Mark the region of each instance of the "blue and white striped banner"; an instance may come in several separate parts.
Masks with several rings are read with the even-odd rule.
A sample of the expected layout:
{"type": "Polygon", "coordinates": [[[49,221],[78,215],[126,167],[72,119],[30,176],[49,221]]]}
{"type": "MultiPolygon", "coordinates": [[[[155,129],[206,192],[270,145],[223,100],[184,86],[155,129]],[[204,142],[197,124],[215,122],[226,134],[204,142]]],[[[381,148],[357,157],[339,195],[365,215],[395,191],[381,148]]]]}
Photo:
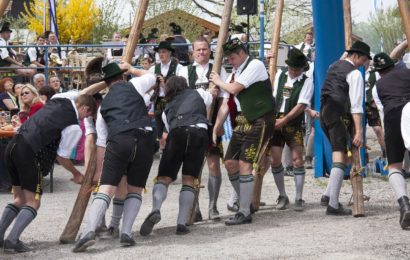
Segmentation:
{"type": "Polygon", "coordinates": [[[49,0],[50,12],[50,20],[49,18],[50,24],[50,31],[54,32],[56,35],[58,40],[59,37],[58,32],[58,28],[56,14],[56,1],[54,0],[49,0]]]}
{"type": "Polygon", "coordinates": [[[222,137],[222,141],[229,141],[231,139],[232,135],[232,129],[230,121],[230,118],[229,115],[223,125],[224,131],[224,135],[222,137]]]}

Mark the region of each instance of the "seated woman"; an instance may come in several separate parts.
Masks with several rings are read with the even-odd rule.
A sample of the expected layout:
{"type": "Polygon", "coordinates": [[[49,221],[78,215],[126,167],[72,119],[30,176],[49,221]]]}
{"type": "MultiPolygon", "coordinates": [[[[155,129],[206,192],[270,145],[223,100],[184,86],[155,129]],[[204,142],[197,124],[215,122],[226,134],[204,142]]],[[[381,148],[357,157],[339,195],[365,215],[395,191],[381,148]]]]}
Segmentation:
{"type": "Polygon", "coordinates": [[[22,124],[44,106],[44,105],[41,101],[38,93],[36,88],[30,84],[25,84],[21,90],[20,94],[22,103],[21,106],[21,110],[19,114],[19,116],[21,124],[22,124]]]}
{"type": "Polygon", "coordinates": [[[7,77],[0,80],[0,110],[6,111],[10,111],[12,115],[18,113],[19,109],[18,100],[13,92],[14,82],[12,78],[7,77]]]}

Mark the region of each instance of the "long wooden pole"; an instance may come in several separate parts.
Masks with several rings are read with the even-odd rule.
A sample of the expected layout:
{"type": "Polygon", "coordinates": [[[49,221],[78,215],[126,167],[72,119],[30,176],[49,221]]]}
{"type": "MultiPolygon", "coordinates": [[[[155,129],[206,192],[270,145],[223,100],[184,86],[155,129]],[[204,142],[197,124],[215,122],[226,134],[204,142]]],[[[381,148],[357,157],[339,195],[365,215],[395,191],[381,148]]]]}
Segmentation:
{"type": "Polygon", "coordinates": [[[0,17],[2,17],[4,13],[10,2],[10,0],[1,0],[0,3],[0,17]]]}
{"type": "MultiPolygon", "coordinates": [[[[363,185],[363,179],[360,167],[361,161],[359,148],[352,146],[352,168],[350,176],[352,187],[353,206],[352,209],[354,217],[363,217],[364,215],[363,185]]],[[[352,47],[352,28],[351,9],[350,0],[343,0],[344,17],[345,39],[345,49],[348,50],[352,47]]]]}
{"type": "MultiPolygon", "coordinates": [[[[284,0],[278,0],[275,12],[274,24],[273,28],[271,46],[272,56],[269,63],[269,71],[270,79],[273,91],[274,80],[276,75],[277,67],[277,62],[279,46],[282,17],[284,5],[284,0]]],[[[258,211],[260,206],[260,201],[262,189],[263,179],[267,169],[267,160],[266,155],[268,151],[268,142],[262,148],[257,160],[257,167],[254,171],[254,189],[252,201],[252,208],[254,211],[258,211]]]]}
{"type": "MultiPolygon", "coordinates": [[[[213,65],[212,70],[219,74],[221,70],[223,57],[223,45],[226,41],[228,37],[229,28],[231,17],[232,10],[233,6],[233,0],[225,0],[224,7],[221,24],[219,32],[217,44],[214,61],[213,65]]],[[[202,174],[203,168],[205,164],[206,157],[205,156],[204,161],[198,177],[195,181],[194,187],[195,189],[195,196],[194,201],[189,214],[187,222],[188,225],[192,225],[195,221],[195,217],[198,205],[198,201],[201,184],[202,174]]],[[[208,118],[211,122],[213,111],[217,105],[214,97],[211,107],[210,111],[208,111],[208,118]]],[[[214,87],[212,83],[209,88],[214,87]]]]}
{"type": "MultiPolygon", "coordinates": [[[[406,0],[398,0],[398,5],[400,12],[404,29],[406,35],[407,41],[408,43],[410,40],[410,11],[409,2],[406,0]]],[[[408,44],[408,49],[410,52],[410,44],[408,44]]]]}
{"type": "Polygon", "coordinates": [[[351,5],[350,0],[343,0],[344,18],[344,22],[345,42],[345,49],[348,50],[351,48],[352,44],[352,28],[351,9],[351,5]]]}
{"type": "Polygon", "coordinates": [[[134,18],[134,20],[131,28],[130,33],[124,52],[122,59],[122,61],[127,61],[125,62],[131,63],[132,57],[133,59],[135,49],[140,35],[145,17],[145,15],[147,11],[149,0],[141,0],[139,4],[139,6],[137,6],[137,14],[134,18]]]}
{"type": "Polygon", "coordinates": [[[275,11],[274,25],[273,28],[271,46],[272,56],[269,63],[269,68],[270,80],[273,87],[275,76],[276,76],[277,66],[278,53],[280,37],[280,33],[282,20],[282,17],[284,5],[284,0],[278,0],[277,5],[275,11]]]}

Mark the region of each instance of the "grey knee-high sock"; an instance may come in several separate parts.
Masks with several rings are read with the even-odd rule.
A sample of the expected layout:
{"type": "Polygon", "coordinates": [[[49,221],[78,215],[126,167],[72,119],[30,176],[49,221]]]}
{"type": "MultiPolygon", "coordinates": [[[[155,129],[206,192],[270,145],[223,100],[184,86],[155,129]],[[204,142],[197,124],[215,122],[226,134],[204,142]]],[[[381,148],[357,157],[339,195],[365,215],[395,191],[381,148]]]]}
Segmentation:
{"type": "Polygon", "coordinates": [[[208,183],[209,199],[209,209],[212,209],[217,207],[217,202],[219,195],[221,184],[221,179],[222,181],[221,175],[215,176],[209,175],[208,183]]]}
{"type": "Polygon", "coordinates": [[[310,134],[307,142],[306,156],[308,156],[312,158],[314,155],[314,134],[310,134]]]}
{"type": "Polygon", "coordinates": [[[295,200],[297,200],[302,199],[303,191],[305,176],[305,168],[303,167],[299,167],[301,168],[295,168],[294,171],[294,178],[296,189],[296,195],[295,200]]]}
{"type": "MultiPolygon", "coordinates": [[[[106,227],[105,214],[104,215],[101,219],[97,225],[97,229],[101,227],[101,228],[105,228],[106,227]]],[[[92,193],[93,199],[93,201],[95,197],[98,193],[98,192],[94,192],[92,193]]]]}
{"type": "Polygon", "coordinates": [[[333,163],[329,179],[330,185],[330,196],[329,205],[335,209],[339,208],[339,197],[343,179],[345,170],[346,169],[346,165],[342,163],[333,163]]]}
{"type": "Polygon", "coordinates": [[[330,197],[330,192],[331,184],[330,179],[329,179],[325,192],[322,194],[328,197],[330,197]]]}
{"type": "Polygon", "coordinates": [[[9,203],[5,208],[2,214],[0,221],[0,241],[4,240],[4,236],[7,229],[10,225],[14,219],[15,219],[19,212],[19,208],[13,204],[9,203]]]}
{"type": "Polygon", "coordinates": [[[403,196],[407,196],[407,191],[406,182],[401,172],[397,171],[391,171],[393,172],[389,173],[389,182],[396,195],[397,200],[398,199],[403,196]]]}
{"type": "Polygon", "coordinates": [[[247,174],[249,175],[240,175],[240,180],[239,178],[240,186],[240,191],[239,200],[240,204],[239,211],[240,212],[247,216],[250,214],[250,206],[252,201],[254,182],[254,178],[252,174],[247,174]]]}
{"type": "Polygon", "coordinates": [[[111,198],[107,195],[103,193],[97,193],[90,207],[87,224],[85,229],[83,233],[84,235],[91,231],[95,232],[96,228],[97,228],[99,223],[101,223],[101,218],[106,215],[105,214],[110,204],[111,198]]]}
{"type": "Polygon", "coordinates": [[[130,236],[131,236],[133,224],[138,214],[142,202],[142,198],[140,194],[136,193],[128,193],[126,198],[124,202],[124,212],[122,228],[121,232],[122,234],[124,233],[130,236]]]}
{"type": "Polygon", "coordinates": [[[230,205],[232,205],[239,200],[238,195],[233,187],[232,186],[231,191],[230,197],[228,203],[230,205]]]}
{"type": "Polygon", "coordinates": [[[159,210],[161,209],[162,204],[165,200],[167,196],[168,187],[169,186],[164,183],[160,182],[158,182],[154,185],[152,193],[153,195],[153,207],[152,211],[159,210]]]}
{"type": "Polygon", "coordinates": [[[240,192],[239,177],[239,172],[235,172],[237,173],[229,174],[228,175],[229,179],[232,185],[235,190],[235,191],[239,196],[240,192]]]}
{"type": "Polygon", "coordinates": [[[186,225],[187,220],[189,212],[193,204],[195,197],[195,189],[192,187],[187,185],[183,185],[180,192],[179,201],[179,211],[177,220],[177,224],[184,225],[186,225]]]}
{"type": "Polygon", "coordinates": [[[280,166],[276,167],[272,167],[272,171],[275,183],[278,189],[280,196],[287,196],[285,189],[284,178],[284,169],[282,163],[280,166]]]}
{"type": "Polygon", "coordinates": [[[113,207],[111,221],[109,227],[114,227],[112,228],[116,229],[119,227],[120,223],[124,208],[124,199],[116,198],[114,198],[113,201],[113,207]]]}
{"type": "Polygon", "coordinates": [[[29,206],[23,206],[20,210],[17,216],[16,215],[15,223],[8,236],[7,239],[8,240],[14,243],[16,243],[24,229],[30,224],[35,217],[36,217],[37,213],[36,209],[33,208],[29,206]]]}

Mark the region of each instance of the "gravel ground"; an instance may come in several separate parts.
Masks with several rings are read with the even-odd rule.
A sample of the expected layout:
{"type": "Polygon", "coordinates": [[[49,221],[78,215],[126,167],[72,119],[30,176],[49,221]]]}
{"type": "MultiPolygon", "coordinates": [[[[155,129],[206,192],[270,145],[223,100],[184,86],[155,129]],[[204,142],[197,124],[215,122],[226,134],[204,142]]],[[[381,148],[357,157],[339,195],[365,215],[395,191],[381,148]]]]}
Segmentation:
{"type": "MultiPolygon", "coordinates": [[[[54,174],[54,193],[48,193],[48,185],[37,217],[22,235],[22,240],[35,249],[31,252],[17,255],[0,254],[0,259],[147,259],[327,259],[410,259],[409,231],[402,231],[398,223],[399,217],[398,207],[392,191],[386,178],[372,177],[364,179],[364,193],[372,198],[365,203],[366,217],[362,218],[344,217],[331,217],[325,215],[325,208],[319,205],[320,196],[326,186],[328,179],[324,178],[314,179],[312,170],[307,171],[304,198],[306,202],[306,210],[298,213],[292,209],[295,192],[293,178],[286,177],[286,188],[291,200],[291,207],[283,211],[277,211],[274,206],[278,193],[271,174],[266,175],[261,198],[267,205],[254,215],[252,224],[230,227],[225,226],[223,221],[217,222],[205,221],[192,226],[190,234],[183,236],[175,236],[175,229],[178,206],[178,196],[181,185],[179,181],[170,186],[168,197],[163,206],[162,213],[162,220],[155,228],[153,234],[147,237],[141,237],[137,231],[151,209],[151,192],[159,161],[155,159],[148,184],[148,192],[144,197],[141,209],[134,226],[137,246],[123,249],[118,240],[106,241],[99,241],[85,253],[75,254],[71,252],[73,245],[60,245],[58,240],[69,216],[79,188],[69,180],[70,175],[57,165],[54,174]]],[[[225,220],[232,214],[225,207],[230,194],[230,185],[224,169],[223,180],[219,202],[219,210],[225,220]]],[[[347,204],[351,195],[351,183],[345,180],[341,194],[341,203],[347,204]]],[[[208,196],[207,189],[202,189],[200,199],[200,203],[203,215],[207,215],[208,196]]],[[[1,193],[0,198],[0,208],[12,200],[10,194],[1,193]]],[[[369,146],[376,147],[374,136],[370,135],[369,146]]],[[[205,168],[203,183],[207,182],[208,172],[205,168]]],[[[107,215],[107,221],[111,213],[111,206],[107,215]]]]}

